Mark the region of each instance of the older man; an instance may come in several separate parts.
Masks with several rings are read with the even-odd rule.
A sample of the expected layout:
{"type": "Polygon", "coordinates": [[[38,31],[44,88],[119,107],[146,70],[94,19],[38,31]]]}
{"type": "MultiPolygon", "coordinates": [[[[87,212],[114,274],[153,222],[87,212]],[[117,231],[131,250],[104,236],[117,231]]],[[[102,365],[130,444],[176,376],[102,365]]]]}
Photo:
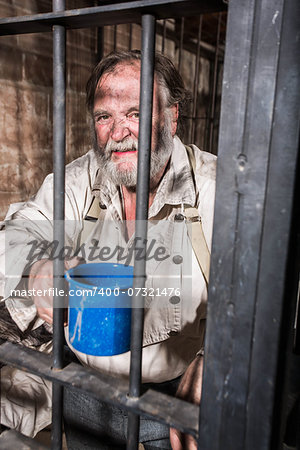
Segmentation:
{"type": "MultiPolygon", "coordinates": [[[[187,100],[187,94],[180,76],[170,61],[161,55],[156,55],[153,105],[149,211],[149,238],[157,245],[163,245],[169,258],[153,258],[147,262],[147,289],[152,288],[155,295],[146,299],[142,369],[143,383],[164,392],[177,394],[194,402],[199,402],[201,393],[202,359],[201,352],[204,334],[207,285],[203,271],[184,225],[187,209],[196,208],[198,217],[201,221],[207,247],[211,244],[214,196],[215,157],[192,146],[187,150],[178,137],[182,131],[184,106],[187,100]],[[180,295],[162,296],[163,288],[177,288],[180,295]]],[[[122,249],[128,254],[133,246],[136,202],[137,162],[138,151],[140,55],[138,51],[112,53],[102,60],[94,69],[87,85],[87,105],[92,118],[94,149],[66,167],[66,242],[75,252],[83,241],[88,249],[96,243],[98,249],[108,244],[122,249]],[[99,203],[101,212],[95,225],[88,235],[83,236],[84,221],[94,200],[99,203]]],[[[11,242],[11,255],[18,253],[19,263],[10,256],[7,271],[16,275],[7,281],[7,294],[22,282],[20,274],[29,274],[28,288],[33,292],[52,286],[52,261],[46,250],[43,258],[28,262],[28,244],[48,238],[52,217],[52,175],[46,178],[37,195],[14,213],[7,225],[15,237],[11,242]],[[18,225],[18,219],[22,219],[22,225],[18,225]],[[26,223],[26,233],[24,233],[24,219],[26,223]]],[[[126,413],[68,389],[65,393],[65,428],[70,448],[125,448],[127,421],[126,413]]],[[[33,295],[22,309],[22,299],[7,298],[6,305],[14,320],[23,332],[34,323],[34,328],[43,323],[52,324],[52,298],[50,294],[42,297],[33,295]]],[[[88,356],[73,349],[81,362],[109,374],[128,377],[130,352],[108,357],[88,356]]],[[[146,449],[157,448],[171,448],[168,428],[153,421],[142,419],[140,437],[146,449]]],[[[180,435],[173,431],[171,437],[173,449],[181,448],[180,435]]],[[[66,268],[78,264],[80,259],[74,257],[66,263],[66,268]]],[[[191,440],[188,444],[192,449],[195,445],[191,440]]]]}

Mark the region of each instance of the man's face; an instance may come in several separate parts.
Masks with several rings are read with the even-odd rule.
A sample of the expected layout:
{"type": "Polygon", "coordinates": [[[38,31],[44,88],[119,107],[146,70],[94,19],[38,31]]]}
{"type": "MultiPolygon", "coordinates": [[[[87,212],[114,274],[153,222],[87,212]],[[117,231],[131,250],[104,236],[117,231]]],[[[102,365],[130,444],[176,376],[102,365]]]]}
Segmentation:
{"type": "MultiPolygon", "coordinates": [[[[95,94],[93,114],[96,140],[95,149],[101,166],[115,183],[127,186],[135,186],[137,177],[137,163],[139,116],[140,74],[140,67],[139,63],[126,64],[122,63],[117,66],[112,73],[104,74],[99,81],[95,94]]],[[[159,87],[155,80],[154,85],[152,131],[151,168],[150,177],[152,181],[161,175],[169,159],[172,149],[172,138],[176,132],[177,116],[177,107],[169,108],[167,114],[159,87]]]]}

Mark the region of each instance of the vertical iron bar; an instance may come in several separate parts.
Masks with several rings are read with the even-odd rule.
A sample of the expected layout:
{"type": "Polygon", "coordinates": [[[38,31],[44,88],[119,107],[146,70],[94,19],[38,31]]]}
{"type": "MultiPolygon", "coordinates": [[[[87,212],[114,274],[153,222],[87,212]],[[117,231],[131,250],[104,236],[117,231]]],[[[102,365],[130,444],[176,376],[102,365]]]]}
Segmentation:
{"type": "Polygon", "coordinates": [[[117,47],[117,25],[114,25],[114,37],[113,50],[116,51],[117,47]]]}
{"type": "Polygon", "coordinates": [[[129,50],[133,49],[132,48],[132,24],[130,24],[129,27],[129,50]]]}
{"type": "Polygon", "coordinates": [[[194,142],[195,140],[195,120],[197,109],[197,100],[199,83],[200,67],[200,48],[202,29],[202,15],[200,15],[199,18],[199,24],[197,42],[197,51],[196,56],[195,73],[193,91],[193,101],[192,120],[190,138],[190,142],[194,142]]]}
{"type": "Polygon", "coordinates": [[[103,58],[104,54],[104,27],[98,27],[97,30],[97,62],[101,60],[103,58]]]}
{"type": "MultiPolygon", "coordinates": [[[[104,27],[98,27],[97,30],[97,62],[101,60],[103,58],[104,54],[104,27]]],[[[102,3],[98,0],[95,0],[94,4],[96,5],[94,6],[100,6],[101,4],[102,3]]]]}
{"type": "MultiPolygon", "coordinates": [[[[53,237],[63,248],[64,244],[64,207],[65,173],[65,127],[66,123],[65,114],[66,103],[65,98],[66,90],[65,81],[66,59],[65,49],[66,39],[64,27],[55,25],[53,28],[53,168],[54,176],[53,209],[54,233],[53,237]]],[[[64,331],[63,327],[64,317],[64,311],[60,296],[54,296],[53,302],[53,370],[58,370],[63,367],[64,359],[63,351],[64,339],[64,331]]],[[[63,394],[62,386],[54,383],[53,388],[52,419],[52,435],[51,437],[53,449],[60,449],[62,445],[62,416],[63,394]]],[[[64,261],[57,257],[53,264],[53,280],[54,292],[61,291],[64,287],[64,281],[63,277],[64,269],[64,261]]],[[[53,0],[53,11],[57,12],[65,9],[65,0],[53,0]]]]}
{"type": "MultiPolygon", "coordinates": [[[[136,241],[139,247],[143,251],[144,259],[139,261],[135,261],[134,268],[134,290],[137,292],[136,288],[141,288],[145,286],[146,270],[146,261],[145,257],[147,242],[147,229],[149,194],[149,180],[151,145],[153,92],[154,72],[155,40],[155,16],[146,14],[142,16],[142,48],[141,71],[140,110],[139,144],[138,161],[137,195],[136,206],[136,241]]],[[[142,362],[143,322],[144,315],[143,302],[144,298],[141,295],[133,296],[132,311],[131,346],[130,377],[129,396],[137,399],[140,394],[142,362]]],[[[130,413],[128,424],[127,449],[132,450],[138,449],[139,426],[139,416],[130,413]]]]}
{"type": "Polygon", "coordinates": [[[208,151],[212,153],[213,143],[214,124],[215,114],[216,91],[217,89],[218,67],[219,41],[220,43],[220,33],[221,25],[222,13],[219,13],[218,18],[217,38],[214,62],[213,81],[213,87],[211,101],[210,115],[209,126],[209,140],[208,151]]]}
{"type": "Polygon", "coordinates": [[[182,17],[181,20],[180,37],[179,53],[178,62],[178,69],[179,73],[181,71],[182,53],[183,46],[184,28],[184,17],[182,17]]]}
{"type": "Polygon", "coordinates": [[[162,42],[161,53],[164,54],[165,50],[166,33],[166,18],[163,22],[163,29],[162,42]]]}

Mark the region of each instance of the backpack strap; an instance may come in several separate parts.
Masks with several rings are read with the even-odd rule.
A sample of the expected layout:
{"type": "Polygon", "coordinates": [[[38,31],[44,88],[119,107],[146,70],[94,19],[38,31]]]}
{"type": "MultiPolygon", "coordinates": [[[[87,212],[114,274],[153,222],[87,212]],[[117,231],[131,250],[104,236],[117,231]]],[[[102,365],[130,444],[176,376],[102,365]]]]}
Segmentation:
{"type": "MultiPolygon", "coordinates": [[[[199,215],[198,209],[194,207],[185,206],[184,210],[186,219],[188,234],[190,240],[198,262],[205,280],[207,286],[209,282],[210,256],[210,253],[205,236],[203,230],[201,218],[199,215]]],[[[188,156],[193,175],[194,177],[195,173],[196,161],[193,148],[189,146],[185,146],[188,156]]]]}

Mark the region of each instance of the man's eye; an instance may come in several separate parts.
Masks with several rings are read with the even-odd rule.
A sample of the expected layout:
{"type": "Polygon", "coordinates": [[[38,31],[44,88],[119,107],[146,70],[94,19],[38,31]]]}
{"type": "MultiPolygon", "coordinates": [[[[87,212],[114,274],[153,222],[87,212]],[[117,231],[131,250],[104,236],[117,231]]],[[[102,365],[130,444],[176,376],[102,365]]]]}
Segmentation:
{"type": "Polygon", "coordinates": [[[139,112],[133,112],[129,114],[128,117],[130,120],[137,121],[139,120],[139,112]]]}
{"type": "Polygon", "coordinates": [[[96,122],[101,124],[102,122],[103,124],[109,122],[110,118],[110,116],[108,115],[98,115],[100,116],[96,116],[96,122]]]}

